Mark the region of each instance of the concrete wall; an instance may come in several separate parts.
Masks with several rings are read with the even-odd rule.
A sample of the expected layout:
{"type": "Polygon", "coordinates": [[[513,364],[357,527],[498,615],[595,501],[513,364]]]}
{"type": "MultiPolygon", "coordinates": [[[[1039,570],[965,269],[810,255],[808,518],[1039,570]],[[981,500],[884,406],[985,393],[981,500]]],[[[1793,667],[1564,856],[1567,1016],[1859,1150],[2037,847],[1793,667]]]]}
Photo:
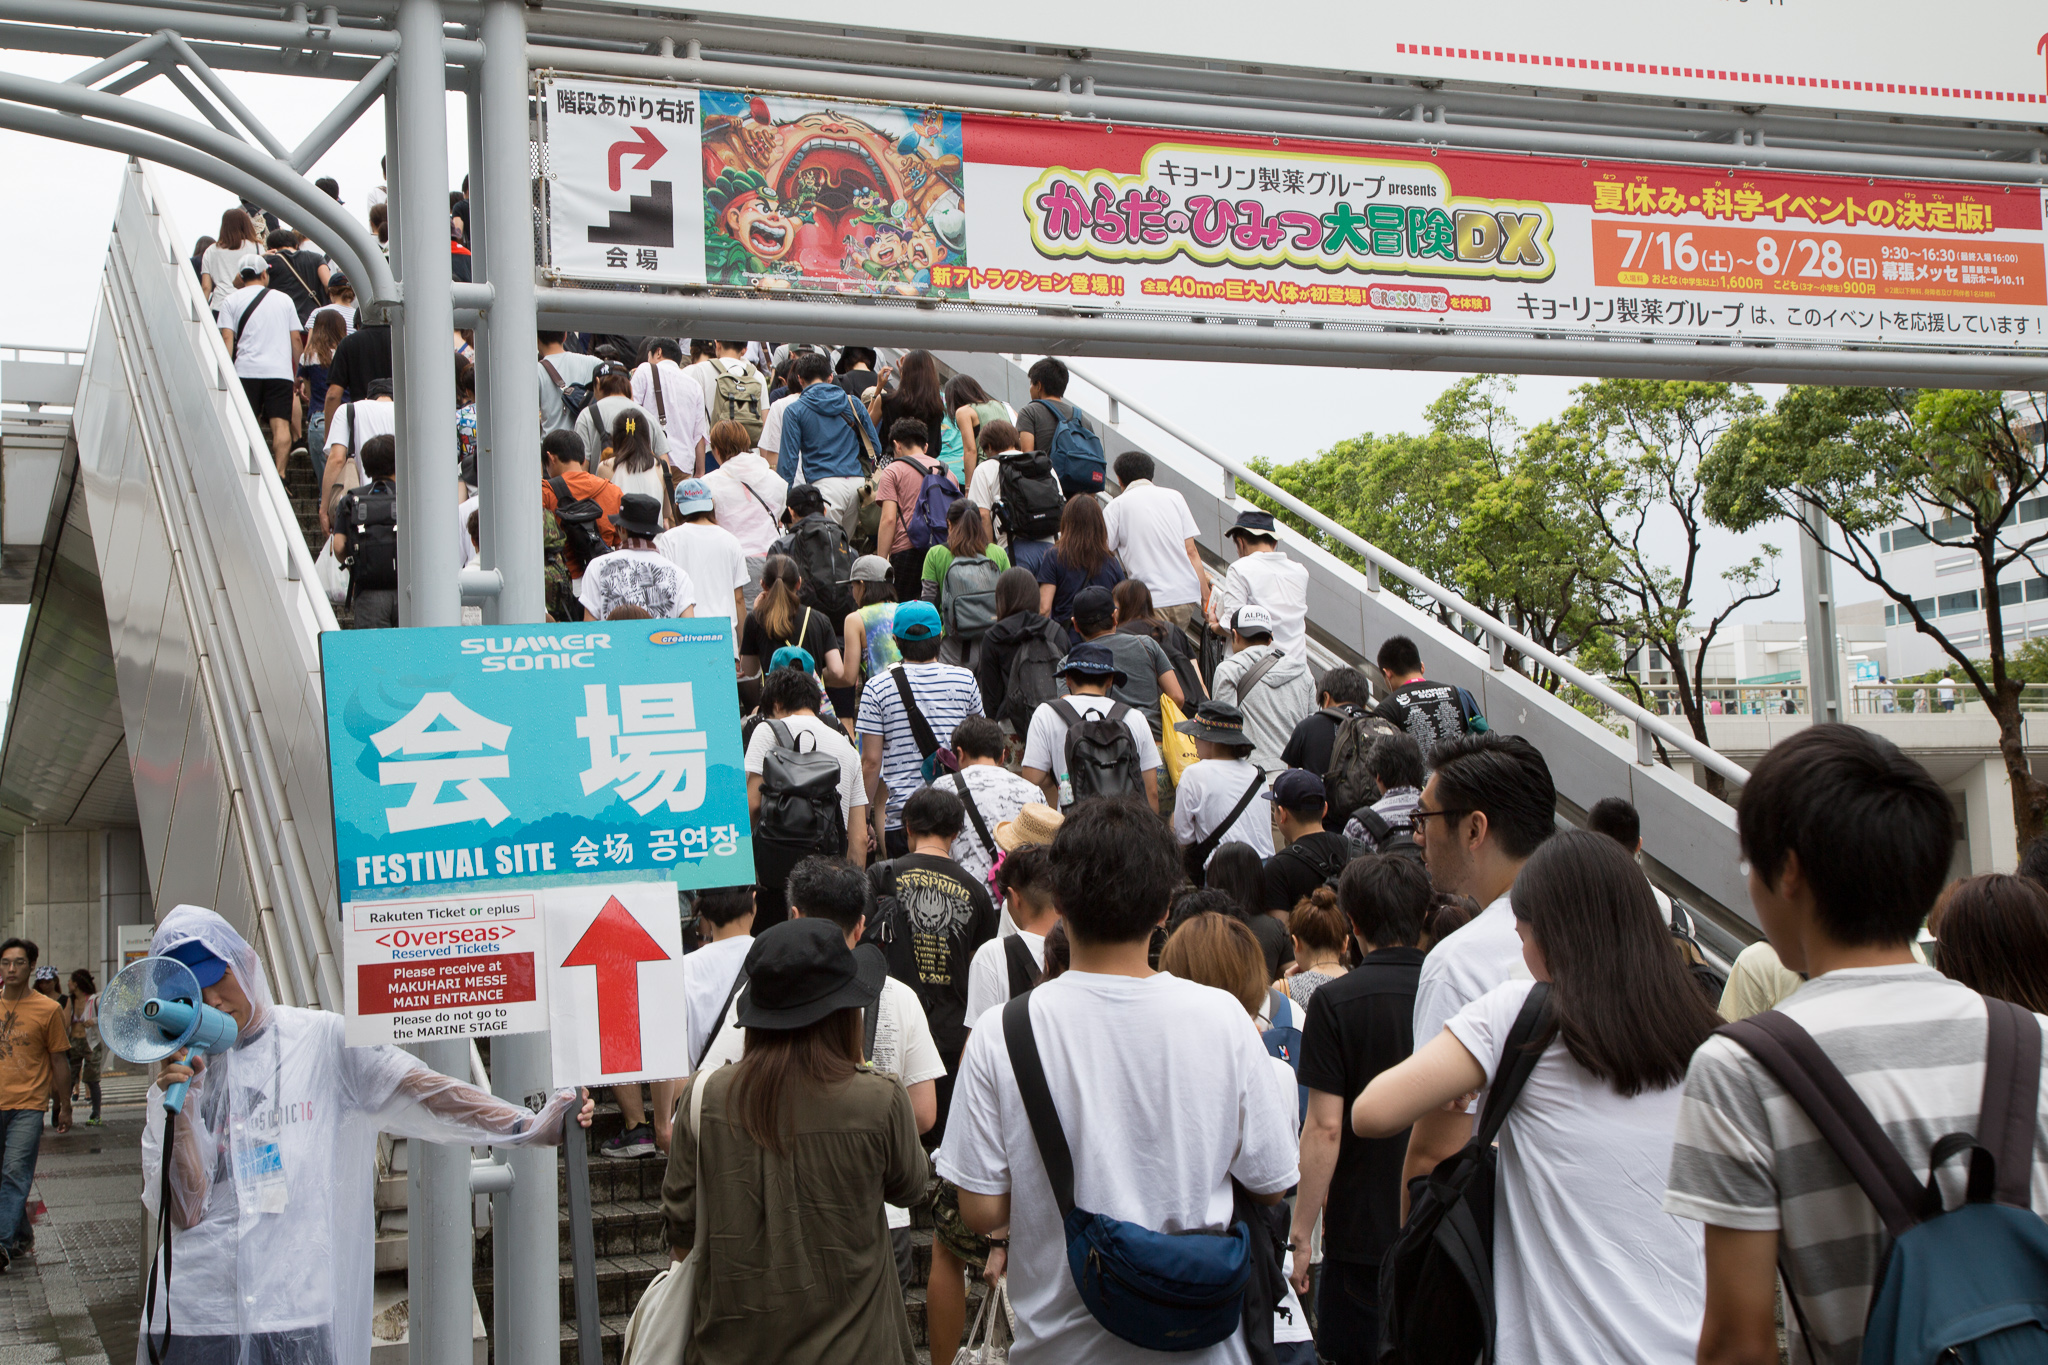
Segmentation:
{"type": "Polygon", "coordinates": [[[90,830],[31,825],[0,854],[0,925],[6,935],[30,938],[41,947],[40,965],[56,966],[65,977],[76,967],[89,967],[103,984],[119,965],[115,960],[118,925],[153,923],[153,906],[139,831],[131,828],[90,830]]]}

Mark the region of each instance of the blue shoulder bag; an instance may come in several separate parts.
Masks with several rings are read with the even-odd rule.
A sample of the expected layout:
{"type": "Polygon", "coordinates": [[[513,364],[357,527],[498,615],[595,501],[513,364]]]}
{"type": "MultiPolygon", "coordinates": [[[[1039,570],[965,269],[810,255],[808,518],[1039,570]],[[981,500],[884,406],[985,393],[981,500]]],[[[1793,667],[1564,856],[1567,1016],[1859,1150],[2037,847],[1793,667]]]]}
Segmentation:
{"type": "Polygon", "coordinates": [[[1243,1320],[1245,1295],[1252,1276],[1252,1231],[1242,1220],[1224,1232],[1163,1233],[1075,1206],[1073,1158],[1047,1084],[1031,1020],[1030,993],[1004,1005],[1003,1024],[1006,1045],[1038,1150],[1063,1218],[1070,1272],[1084,1304],[1101,1325],[1121,1339],[1156,1352],[1201,1350],[1232,1337],[1243,1320]]]}

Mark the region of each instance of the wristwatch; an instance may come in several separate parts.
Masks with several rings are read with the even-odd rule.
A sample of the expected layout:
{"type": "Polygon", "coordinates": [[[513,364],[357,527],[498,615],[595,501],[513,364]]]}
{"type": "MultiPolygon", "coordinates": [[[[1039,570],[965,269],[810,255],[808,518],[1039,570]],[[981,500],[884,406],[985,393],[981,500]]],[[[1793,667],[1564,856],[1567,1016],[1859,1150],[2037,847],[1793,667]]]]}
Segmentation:
{"type": "Polygon", "coordinates": [[[989,1237],[985,1239],[988,1244],[991,1248],[1007,1248],[1009,1241],[1008,1237],[1000,1238],[989,1237]]]}

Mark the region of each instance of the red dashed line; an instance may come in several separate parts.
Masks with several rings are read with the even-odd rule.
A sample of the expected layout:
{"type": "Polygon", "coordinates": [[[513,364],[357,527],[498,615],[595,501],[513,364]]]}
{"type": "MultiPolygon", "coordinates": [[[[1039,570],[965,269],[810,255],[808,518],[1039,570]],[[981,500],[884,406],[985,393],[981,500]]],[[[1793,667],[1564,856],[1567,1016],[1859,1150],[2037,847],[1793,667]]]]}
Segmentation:
{"type": "Polygon", "coordinates": [[[1397,52],[1485,62],[1660,75],[1686,78],[1795,87],[1892,93],[1938,98],[1955,98],[2035,104],[2048,103],[2048,95],[2011,91],[1970,90],[1913,84],[1859,81],[1766,73],[1695,68],[1643,63],[1609,61],[1431,45],[1397,43],[1397,52]]]}

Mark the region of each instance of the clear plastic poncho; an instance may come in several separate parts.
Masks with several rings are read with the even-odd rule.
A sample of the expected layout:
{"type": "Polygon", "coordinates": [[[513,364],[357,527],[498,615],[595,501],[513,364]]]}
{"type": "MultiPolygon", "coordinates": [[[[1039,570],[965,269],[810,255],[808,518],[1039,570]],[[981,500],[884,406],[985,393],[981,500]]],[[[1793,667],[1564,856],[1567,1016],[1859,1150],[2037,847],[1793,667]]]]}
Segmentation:
{"type": "MultiPolygon", "coordinates": [[[[368,1365],[374,1265],[375,1140],[380,1132],[437,1142],[510,1146],[555,1142],[577,1106],[575,1090],[559,1091],[538,1115],[429,1068],[395,1047],[346,1047],[342,1015],[275,1005],[256,953],[226,921],[210,910],[181,905],[164,917],[151,942],[153,955],[195,940],[227,963],[252,1004],[252,1017],[229,1052],[206,1059],[178,1119],[166,1216],[172,1226],[172,1273],[167,1286],[158,1263],[155,1309],[136,1352],[138,1365],[148,1365],[151,1340],[161,1348],[167,1320],[172,1333],[167,1365],[203,1359],[210,1365],[368,1365]]],[[[142,1147],[144,1204],[158,1211],[164,1111],[162,1086],[152,1085],[142,1147]]]]}

